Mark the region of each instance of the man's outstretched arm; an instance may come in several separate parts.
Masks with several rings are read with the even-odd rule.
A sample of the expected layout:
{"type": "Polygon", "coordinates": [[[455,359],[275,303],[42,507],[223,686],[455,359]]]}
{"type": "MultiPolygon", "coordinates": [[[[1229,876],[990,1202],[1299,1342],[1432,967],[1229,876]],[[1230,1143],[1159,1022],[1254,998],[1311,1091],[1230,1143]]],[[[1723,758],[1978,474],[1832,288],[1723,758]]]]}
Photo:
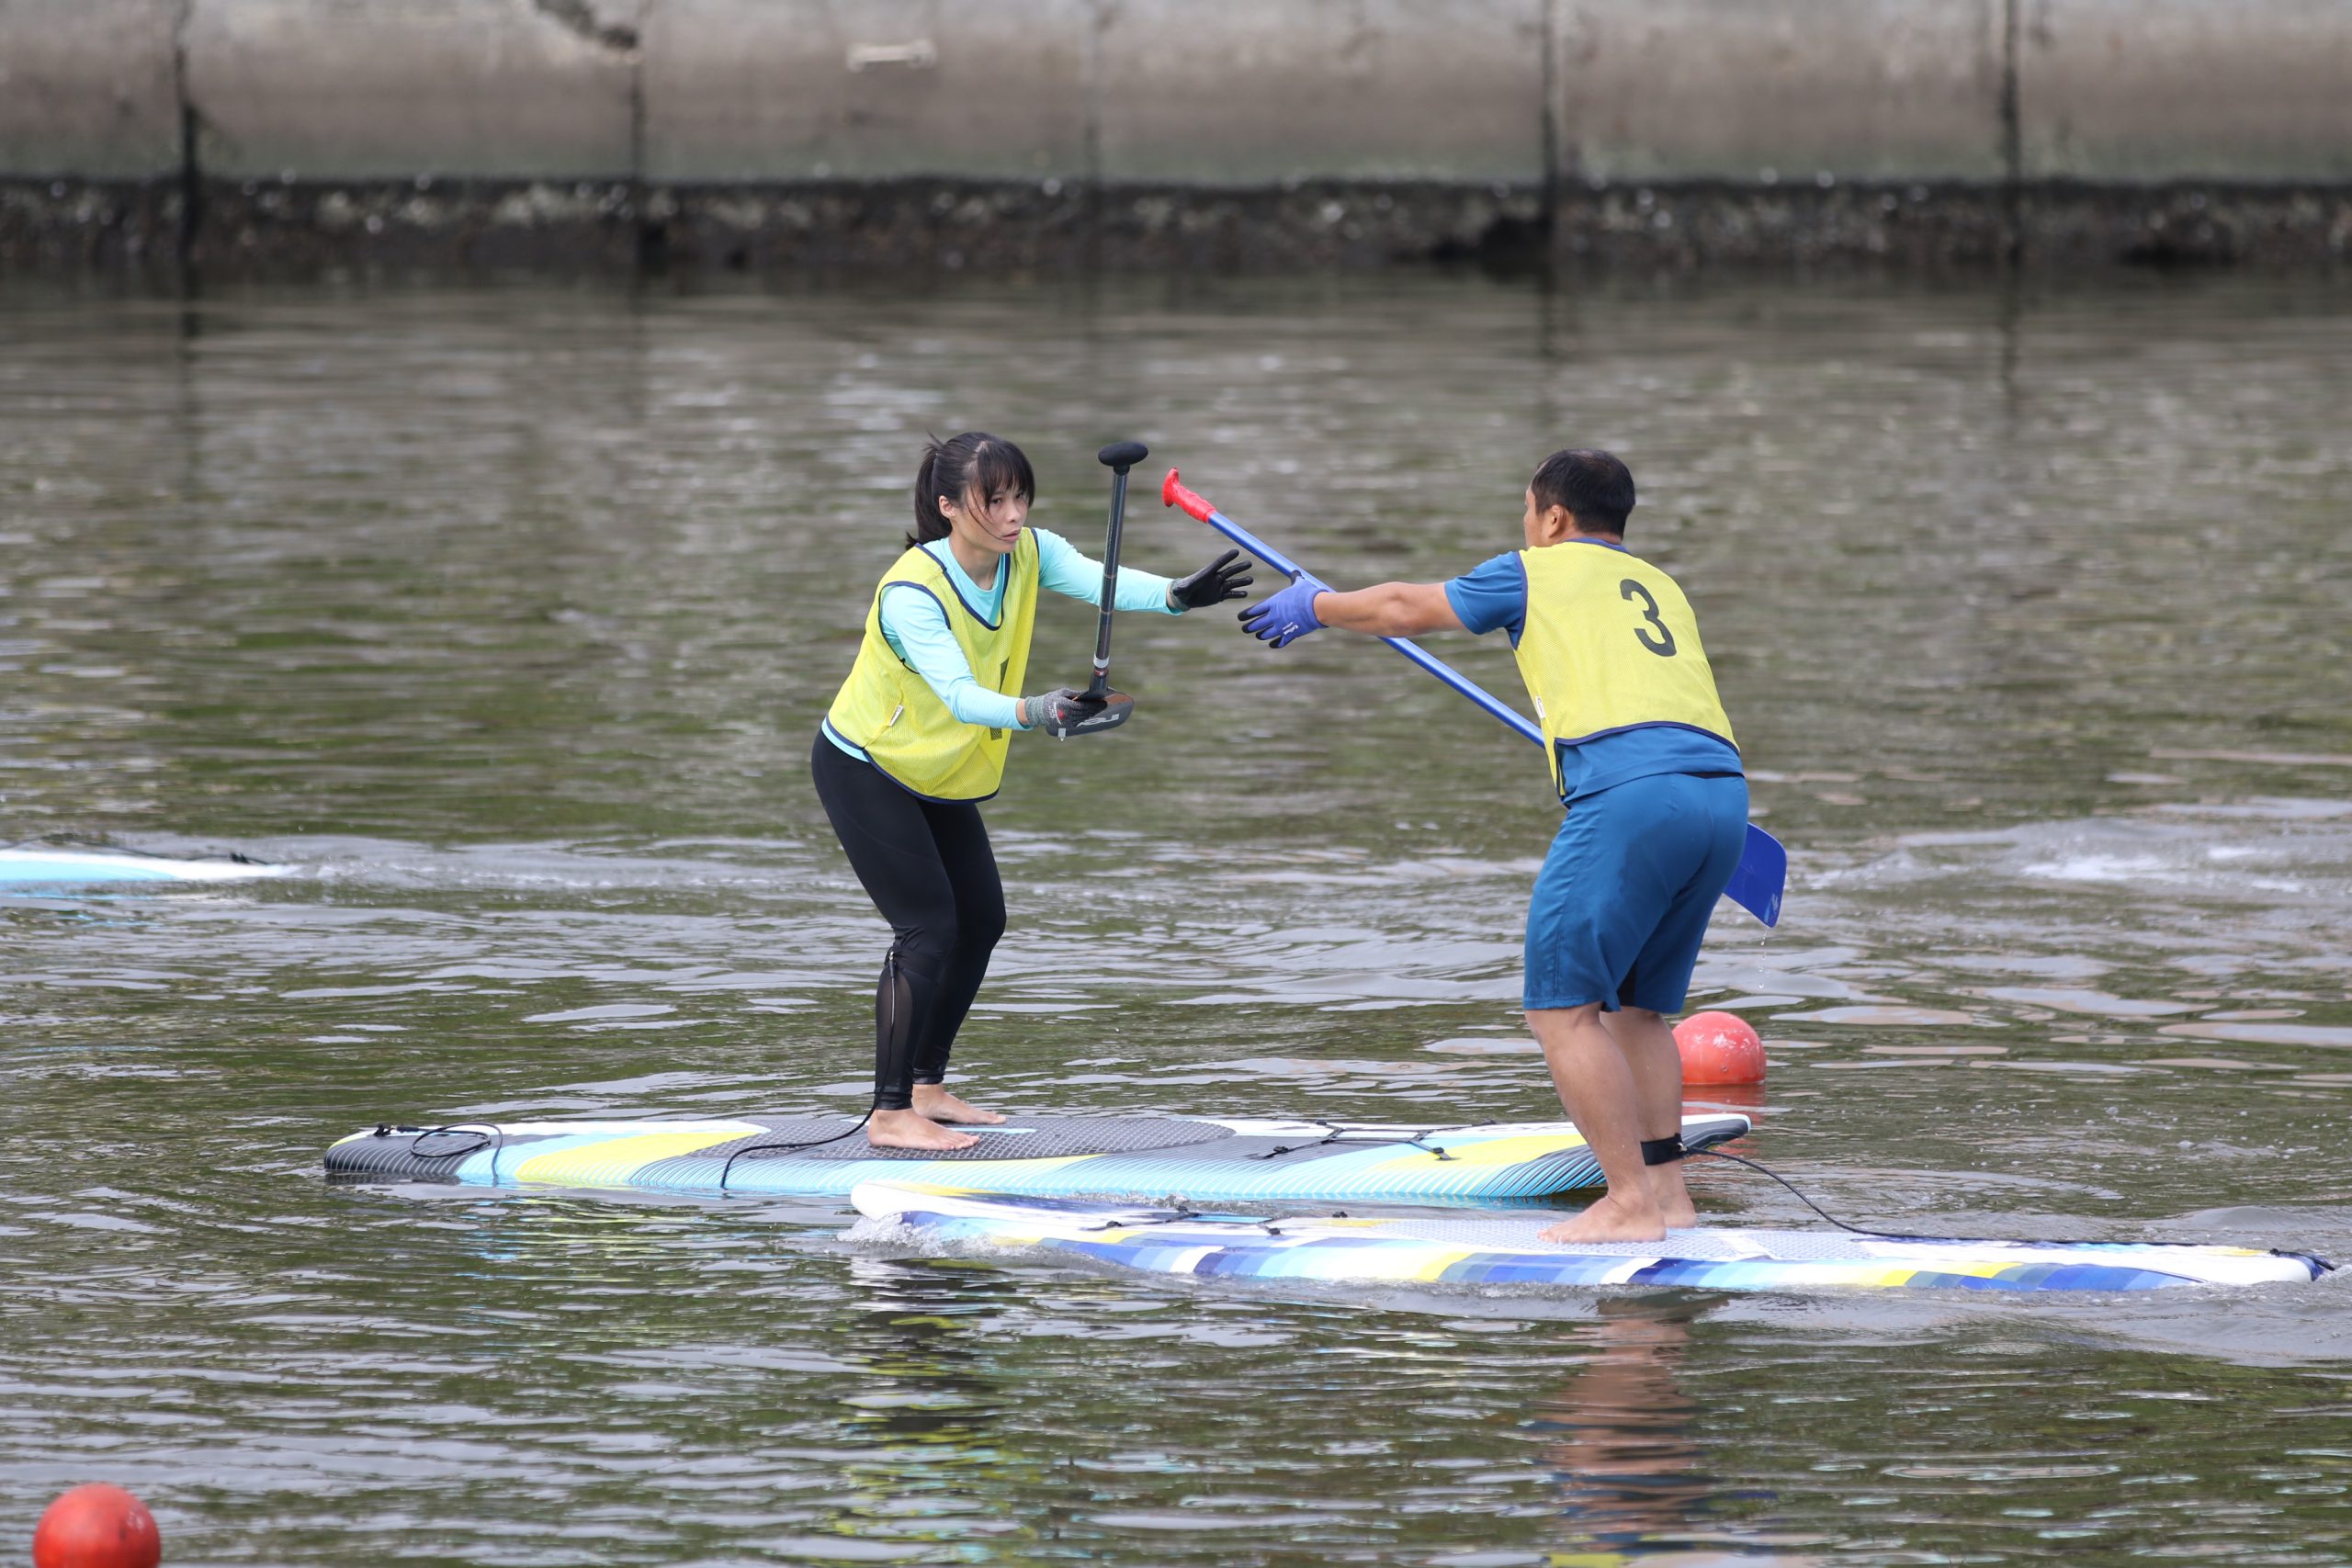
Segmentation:
{"type": "Polygon", "coordinates": [[[1245,631],[1278,649],[1326,626],[1338,626],[1379,637],[1404,637],[1443,629],[1465,629],[1442,585],[1389,582],[1347,592],[1335,592],[1311,575],[1303,574],[1276,594],[1239,613],[1245,631]]]}
{"type": "Polygon", "coordinates": [[[1413,637],[1434,631],[1465,629],[1442,584],[1422,584],[1391,581],[1355,591],[1325,592],[1315,598],[1314,614],[1324,625],[1381,637],[1413,637]]]}

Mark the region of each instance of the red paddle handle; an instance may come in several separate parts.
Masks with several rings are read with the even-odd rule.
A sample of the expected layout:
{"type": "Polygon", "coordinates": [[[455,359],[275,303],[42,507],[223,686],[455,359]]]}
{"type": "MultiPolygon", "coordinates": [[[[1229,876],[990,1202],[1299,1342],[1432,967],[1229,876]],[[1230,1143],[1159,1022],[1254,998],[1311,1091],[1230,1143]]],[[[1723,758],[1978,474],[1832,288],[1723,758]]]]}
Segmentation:
{"type": "Polygon", "coordinates": [[[1162,498],[1163,505],[1178,507],[1197,521],[1207,522],[1215,508],[1198,494],[1180,482],[1179,470],[1170,468],[1163,482],[1162,498]]]}

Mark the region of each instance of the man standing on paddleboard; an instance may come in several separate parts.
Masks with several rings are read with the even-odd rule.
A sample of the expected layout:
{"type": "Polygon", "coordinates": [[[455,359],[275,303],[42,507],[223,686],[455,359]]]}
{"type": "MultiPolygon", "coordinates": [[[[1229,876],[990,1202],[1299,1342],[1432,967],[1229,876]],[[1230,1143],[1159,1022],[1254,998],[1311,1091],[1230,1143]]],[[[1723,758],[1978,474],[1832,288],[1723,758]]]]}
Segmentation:
{"type": "MultiPolygon", "coordinates": [[[[973,1107],[944,1087],[951,1049],[1005,924],[1002,886],[978,804],[997,793],[1013,730],[1034,730],[1060,739],[1103,732],[1125,716],[1106,712],[1104,698],[1067,687],[1022,697],[1038,592],[1046,589],[1100,605],[1104,570],[1056,534],[1026,525],[1035,490],[1031,463],[1016,445],[982,432],[967,432],[926,447],[914,485],[915,532],[875,591],[859,654],[815,739],[811,765],[816,792],[861,884],[895,932],[876,992],[876,1089],[865,1133],[874,1146],[954,1151],[978,1142],[951,1125],[1001,1123],[1002,1115],[973,1107]]],[[[1244,596],[1250,563],[1232,550],[1178,581],[1119,566],[1112,593],[1117,609],[1180,613],[1244,596]]],[[[1098,679],[1108,651],[1098,642],[1098,679]]]]}
{"type": "Polygon", "coordinates": [[[1524,494],[1523,549],[1500,554],[1442,585],[1393,582],[1341,593],[1306,573],[1240,615],[1250,633],[1280,649],[1326,626],[1396,638],[1448,629],[1508,632],[1537,714],[1566,816],[1536,881],[1526,927],[1523,1007],[1564,1105],[1603,1168],[1608,1191],[1581,1213],[1543,1232],[1548,1241],[1652,1240],[1697,1218],[1680,1170],[1681,1077],[1679,1051],[1665,1016],[1680,1010],[1713,908],[1738,865],[1747,833],[1747,791],[1741,762],[1687,599],[1668,573],[1627,552],[1623,536],[1637,494],[1626,465],[1603,450],[1561,450],[1544,460],[1524,494]]]}

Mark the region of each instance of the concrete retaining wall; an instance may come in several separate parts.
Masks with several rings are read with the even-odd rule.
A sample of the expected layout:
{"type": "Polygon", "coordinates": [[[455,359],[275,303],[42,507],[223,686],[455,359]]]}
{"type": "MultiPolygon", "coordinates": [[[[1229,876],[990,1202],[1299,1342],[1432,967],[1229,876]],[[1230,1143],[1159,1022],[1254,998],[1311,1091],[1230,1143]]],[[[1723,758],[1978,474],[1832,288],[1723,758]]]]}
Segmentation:
{"type": "Polygon", "coordinates": [[[655,0],[646,22],[643,47],[646,179],[707,185],[950,176],[989,179],[1080,179],[1090,173],[1091,0],[1028,0],[972,4],[966,0],[655,0]]]}
{"type": "Polygon", "coordinates": [[[1103,7],[1100,46],[1101,175],[1107,182],[1248,187],[1317,179],[1534,184],[1545,174],[1544,0],[1115,0],[1103,7]]]}
{"type": "Polygon", "coordinates": [[[2004,0],[1803,0],[1758,5],[1752,0],[1562,0],[1558,33],[1562,153],[1577,173],[1610,181],[1709,178],[1762,185],[1818,178],[1994,181],[2004,177],[2004,0]]]}
{"type": "Polygon", "coordinates": [[[209,0],[190,5],[184,32],[188,95],[200,130],[195,160],[207,174],[224,179],[342,180],[416,177],[629,177],[635,170],[635,6],[571,9],[571,16],[519,0],[209,0]]]}
{"type": "Polygon", "coordinates": [[[178,177],[183,161],[182,98],[177,77],[175,32],[185,0],[0,0],[0,176],[142,181],[178,177]]]}
{"type": "Polygon", "coordinates": [[[2023,11],[2016,61],[2021,128],[2021,175],[2030,179],[2126,182],[2207,179],[2352,182],[2352,0],[2016,0],[2023,11]]]}
{"type": "Polygon", "coordinates": [[[89,222],[91,188],[154,232],[169,188],[198,197],[182,229],[214,254],[339,245],[474,256],[502,235],[568,236],[595,255],[713,255],[747,264],[820,255],[1056,259],[1164,243],[1224,251],[1278,223],[1283,255],[1458,253],[1550,233],[1561,254],[1611,254],[1704,209],[1707,255],[1813,244],[1869,254],[2032,248],[2041,224],[2079,244],[2124,250],[2184,181],[2227,184],[2247,221],[2213,230],[2212,254],[2235,254],[2236,233],[2341,255],[2338,196],[2352,188],[2352,0],[0,0],[0,258],[89,222]]]}

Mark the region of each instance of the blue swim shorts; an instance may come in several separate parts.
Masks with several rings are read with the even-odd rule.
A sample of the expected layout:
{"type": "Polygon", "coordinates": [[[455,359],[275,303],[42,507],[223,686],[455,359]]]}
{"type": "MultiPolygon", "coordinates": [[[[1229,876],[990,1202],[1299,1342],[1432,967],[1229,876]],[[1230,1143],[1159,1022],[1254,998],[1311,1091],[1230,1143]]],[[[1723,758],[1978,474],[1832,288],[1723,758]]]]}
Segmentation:
{"type": "Polygon", "coordinates": [[[1736,775],[1658,774],[1640,777],[1575,801],[1567,812],[1535,883],[1526,930],[1523,1007],[1561,1010],[1598,1002],[1612,1012],[1627,1006],[1670,1013],[1680,1010],[1713,907],[1736,867],[1745,845],[1748,802],[1746,779],[1736,775]]]}

